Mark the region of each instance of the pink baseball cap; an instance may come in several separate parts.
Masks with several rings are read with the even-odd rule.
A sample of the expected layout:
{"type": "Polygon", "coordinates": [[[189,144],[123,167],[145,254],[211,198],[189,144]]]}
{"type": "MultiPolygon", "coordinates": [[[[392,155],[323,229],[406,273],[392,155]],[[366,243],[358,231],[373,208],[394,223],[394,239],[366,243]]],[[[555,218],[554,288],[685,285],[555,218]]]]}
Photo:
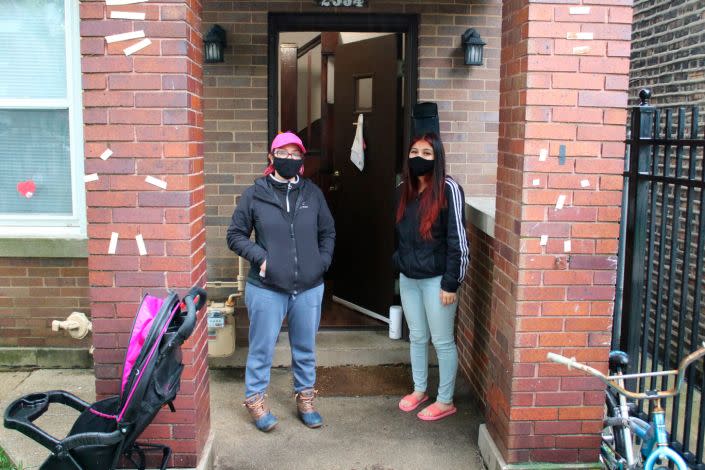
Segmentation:
{"type": "Polygon", "coordinates": [[[270,151],[273,151],[275,149],[280,148],[286,145],[291,144],[297,145],[303,153],[306,153],[306,150],[300,138],[295,134],[289,131],[280,133],[274,138],[272,142],[270,151]]]}

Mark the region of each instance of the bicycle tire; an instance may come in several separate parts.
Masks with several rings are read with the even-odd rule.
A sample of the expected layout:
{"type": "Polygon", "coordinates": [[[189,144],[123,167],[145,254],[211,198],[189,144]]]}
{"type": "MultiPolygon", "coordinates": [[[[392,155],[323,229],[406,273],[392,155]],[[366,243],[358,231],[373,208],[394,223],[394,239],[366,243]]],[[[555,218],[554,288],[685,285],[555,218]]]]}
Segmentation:
{"type": "MultiPolygon", "coordinates": [[[[605,398],[607,413],[607,417],[610,418],[621,417],[621,413],[619,405],[619,398],[617,393],[608,388],[606,391],[606,400],[605,398]]],[[[614,442],[613,446],[616,453],[621,457],[625,455],[626,451],[624,439],[622,432],[623,426],[609,426],[614,442]]]]}

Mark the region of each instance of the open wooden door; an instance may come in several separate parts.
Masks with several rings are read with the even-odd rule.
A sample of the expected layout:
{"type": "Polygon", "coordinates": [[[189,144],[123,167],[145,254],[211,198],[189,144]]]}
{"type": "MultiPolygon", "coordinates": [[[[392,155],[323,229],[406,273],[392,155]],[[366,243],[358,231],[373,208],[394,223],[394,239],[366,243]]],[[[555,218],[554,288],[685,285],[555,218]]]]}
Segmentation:
{"type": "Polygon", "coordinates": [[[334,113],[335,121],[332,196],[337,236],[334,263],[333,295],[335,300],[361,311],[365,310],[386,318],[394,299],[394,272],[391,260],[394,248],[394,199],[396,162],[398,158],[401,133],[399,122],[400,106],[400,80],[398,72],[398,36],[391,34],[371,39],[338,45],[335,56],[335,96],[334,113]],[[364,115],[365,160],[362,172],[350,161],[351,149],[355,134],[357,119],[360,113],[364,115]]]}

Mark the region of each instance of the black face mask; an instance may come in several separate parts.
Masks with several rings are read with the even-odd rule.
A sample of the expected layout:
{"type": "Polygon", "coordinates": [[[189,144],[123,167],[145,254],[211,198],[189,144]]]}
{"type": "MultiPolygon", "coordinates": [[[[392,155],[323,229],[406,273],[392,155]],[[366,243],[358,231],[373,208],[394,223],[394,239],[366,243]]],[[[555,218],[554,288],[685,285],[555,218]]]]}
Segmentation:
{"type": "Polygon", "coordinates": [[[303,164],[303,160],[296,160],[288,158],[278,158],[274,157],[273,162],[274,168],[281,177],[286,179],[290,179],[297,175],[303,164]]]}
{"type": "Polygon", "coordinates": [[[434,160],[427,160],[421,157],[413,157],[408,159],[408,163],[410,174],[415,177],[426,175],[432,171],[434,167],[434,160]]]}

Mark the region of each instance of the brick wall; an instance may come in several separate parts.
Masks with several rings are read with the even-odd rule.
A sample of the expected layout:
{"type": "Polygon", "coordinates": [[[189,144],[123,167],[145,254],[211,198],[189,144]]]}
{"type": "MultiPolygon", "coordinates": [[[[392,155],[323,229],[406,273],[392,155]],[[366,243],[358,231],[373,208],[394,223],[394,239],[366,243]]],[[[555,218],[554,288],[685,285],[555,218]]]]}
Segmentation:
{"type": "Polygon", "coordinates": [[[73,339],[65,331],[51,333],[51,324],[52,320],[64,320],[72,311],[81,311],[89,315],[88,282],[87,259],[55,258],[0,258],[0,347],[16,346],[25,347],[87,347],[90,343],[90,337],[80,340],[73,339]]]}
{"type": "MultiPolygon", "coordinates": [[[[205,285],[205,217],[203,151],[201,2],[197,0],[171,0],[108,8],[103,1],[81,2],[81,35],[86,173],[98,173],[100,180],[86,185],[88,226],[88,261],[97,397],[104,397],[119,392],[119,376],[130,329],[143,294],[164,295],[168,287],[182,294],[192,285],[205,285]],[[130,43],[106,44],[104,35],[142,29],[153,44],[133,55],[125,56],[122,49],[130,43]],[[146,21],[108,20],[110,10],[132,10],[146,13],[146,21]],[[120,237],[115,255],[107,254],[111,232],[118,232],[120,237]],[[167,181],[167,188],[163,190],[144,181],[147,175],[167,181]],[[136,234],[143,234],[147,255],[140,256],[135,239],[136,234]],[[106,162],[98,158],[106,147],[114,152],[106,162]]],[[[210,431],[210,406],[207,358],[207,327],[201,314],[191,337],[182,347],[184,368],[175,413],[161,412],[143,435],[169,445],[175,450],[168,466],[189,468],[197,465],[210,431]]]]}
{"type": "Polygon", "coordinates": [[[601,382],[546,361],[546,353],[552,351],[575,357],[604,370],[609,350],[621,198],[631,27],[631,0],[595,0],[580,2],[518,0],[504,3],[500,112],[494,284],[492,294],[492,335],[490,346],[487,423],[490,434],[509,463],[533,461],[556,462],[597,461],[604,396],[601,382]],[[576,32],[593,33],[593,40],[573,40],[568,37],[576,32]],[[566,196],[562,210],[555,207],[560,195],[566,196]],[[540,245],[540,235],[549,235],[547,246],[540,245]],[[540,159],[541,149],[548,149],[547,159],[540,159]],[[563,246],[566,241],[572,242],[568,253],[563,246]],[[576,5],[589,8],[572,12],[576,5]]]}
{"type": "Polygon", "coordinates": [[[700,0],[647,0],[634,3],[633,39],[631,58],[630,85],[630,103],[638,104],[638,93],[641,88],[650,88],[653,92],[652,105],[680,105],[686,103],[694,103],[705,104],[705,4],[700,0]]]}
{"type": "MultiPolygon", "coordinates": [[[[263,171],[267,146],[267,12],[299,12],[322,11],[309,0],[289,1],[208,2],[204,5],[203,32],[216,22],[228,31],[228,46],[224,64],[206,64],[204,70],[205,150],[208,262],[208,277],[212,280],[232,280],[236,277],[237,265],[225,242],[225,234],[237,197],[263,171]]],[[[419,44],[419,100],[436,101],[439,106],[442,136],[445,142],[450,173],[463,185],[466,195],[494,195],[496,166],[499,74],[499,48],[501,0],[477,2],[374,0],[370,4],[369,12],[420,13],[419,44]],[[486,43],[484,67],[469,67],[462,64],[461,34],[469,27],[477,28],[486,43]]]]}
{"type": "Polygon", "coordinates": [[[491,313],[492,281],[494,263],[493,259],[494,255],[493,238],[472,224],[468,224],[466,228],[470,252],[470,264],[464,281],[459,292],[459,302],[457,316],[456,340],[458,348],[459,364],[460,370],[472,388],[476,399],[483,407],[487,405],[488,364],[493,359],[489,354],[489,343],[492,337],[491,313]]]}

